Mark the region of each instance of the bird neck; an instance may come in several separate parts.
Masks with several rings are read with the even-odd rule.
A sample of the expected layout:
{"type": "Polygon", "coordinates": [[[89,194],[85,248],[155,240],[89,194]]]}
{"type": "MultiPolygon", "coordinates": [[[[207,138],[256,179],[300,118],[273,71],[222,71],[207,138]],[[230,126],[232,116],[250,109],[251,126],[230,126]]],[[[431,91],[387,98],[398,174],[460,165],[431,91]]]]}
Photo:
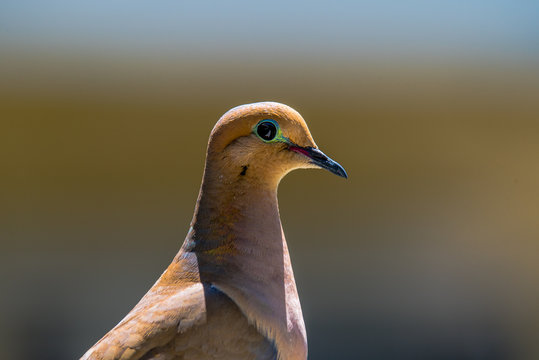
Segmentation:
{"type": "Polygon", "coordinates": [[[288,250],[280,220],[277,197],[277,181],[264,182],[259,180],[264,178],[253,172],[242,175],[236,174],[238,169],[220,168],[213,168],[206,166],[202,184],[190,231],[182,249],[195,254],[201,282],[209,283],[227,294],[247,317],[264,334],[275,343],[282,358],[293,359],[304,359],[306,355],[306,341],[305,328],[288,250]]]}
{"type": "Polygon", "coordinates": [[[243,252],[261,247],[268,250],[282,248],[282,233],[277,198],[277,183],[264,181],[267,177],[254,173],[254,169],[247,168],[244,172],[242,167],[218,166],[206,166],[192,224],[192,234],[191,239],[195,245],[192,251],[209,256],[213,256],[216,263],[230,255],[237,255],[243,252]]]}

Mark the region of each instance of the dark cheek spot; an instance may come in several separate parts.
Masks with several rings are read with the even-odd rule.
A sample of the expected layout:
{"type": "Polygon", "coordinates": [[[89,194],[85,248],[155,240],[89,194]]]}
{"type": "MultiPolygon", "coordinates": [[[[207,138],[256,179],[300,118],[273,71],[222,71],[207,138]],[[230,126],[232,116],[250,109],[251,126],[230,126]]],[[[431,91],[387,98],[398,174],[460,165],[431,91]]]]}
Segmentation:
{"type": "Polygon", "coordinates": [[[248,165],[242,167],[242,172],[241,170],[240,176],[242,176],[246,175],[247,169],[248,169],[248,165]]]}

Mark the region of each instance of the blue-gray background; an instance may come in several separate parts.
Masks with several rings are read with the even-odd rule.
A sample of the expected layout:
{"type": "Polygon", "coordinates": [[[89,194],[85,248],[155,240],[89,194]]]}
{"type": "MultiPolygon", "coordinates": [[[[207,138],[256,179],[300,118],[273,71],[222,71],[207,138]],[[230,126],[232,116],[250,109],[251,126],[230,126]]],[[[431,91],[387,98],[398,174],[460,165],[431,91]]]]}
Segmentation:
{"type": "Polygon", "coordinates": [[[269,99],[290,104],[304,115],[319,146],[349,170],[348,182],[321,171],[299,171],[288,176],[280,186],[280,206],[307,324],[311,359],[537,359],[539,355],[539,221],[539,3],[530,1],[300,1],[296,2],[94,1],[4,1],[0,3],[0,241],[0,358],[13,359],[76,359],[128,312],[170,262],[185,236],[198,191],[208,134],[219,116],[234,105],[269,99]]]}

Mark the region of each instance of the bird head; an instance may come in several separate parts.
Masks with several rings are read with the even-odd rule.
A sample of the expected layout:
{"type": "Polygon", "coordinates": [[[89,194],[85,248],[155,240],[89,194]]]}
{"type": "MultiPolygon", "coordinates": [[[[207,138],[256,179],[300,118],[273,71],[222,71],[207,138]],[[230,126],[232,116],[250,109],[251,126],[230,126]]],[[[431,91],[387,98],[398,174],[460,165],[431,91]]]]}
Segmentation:
{"type": "Polygon", "coordinates": [[[247,176],[255,180],[274,183],[278,183],[282,177],[292,170],[300,168],[323,168],[339,176],[347,178],[347,174],[343,167],[319,150],[311,135],[306,123],[300,114],[290,107],[283,104],[272,102],[261,102],[239,106],[230,110],[223,115],[212,130],[208,146],[207,167],[209,162],[218,163],[220,172],[229,176],[247,176]]]}

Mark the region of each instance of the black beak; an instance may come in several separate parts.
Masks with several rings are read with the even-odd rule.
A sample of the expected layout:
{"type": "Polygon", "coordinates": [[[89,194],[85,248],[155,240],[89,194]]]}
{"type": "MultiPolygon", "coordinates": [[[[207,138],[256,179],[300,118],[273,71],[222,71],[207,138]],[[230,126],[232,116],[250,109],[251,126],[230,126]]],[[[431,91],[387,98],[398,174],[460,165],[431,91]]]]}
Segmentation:
{"type": "Polygon", "coordinates": [[[348,178],[347,174],[344,168],[339,164],[327,156],[320,150],[312,147],[308,147],[290,146],[289,150],[297,152],[302,154],[306,156],[311,159],[311,163],[316,165],[333,173],[344,178],[348,178]]]}

